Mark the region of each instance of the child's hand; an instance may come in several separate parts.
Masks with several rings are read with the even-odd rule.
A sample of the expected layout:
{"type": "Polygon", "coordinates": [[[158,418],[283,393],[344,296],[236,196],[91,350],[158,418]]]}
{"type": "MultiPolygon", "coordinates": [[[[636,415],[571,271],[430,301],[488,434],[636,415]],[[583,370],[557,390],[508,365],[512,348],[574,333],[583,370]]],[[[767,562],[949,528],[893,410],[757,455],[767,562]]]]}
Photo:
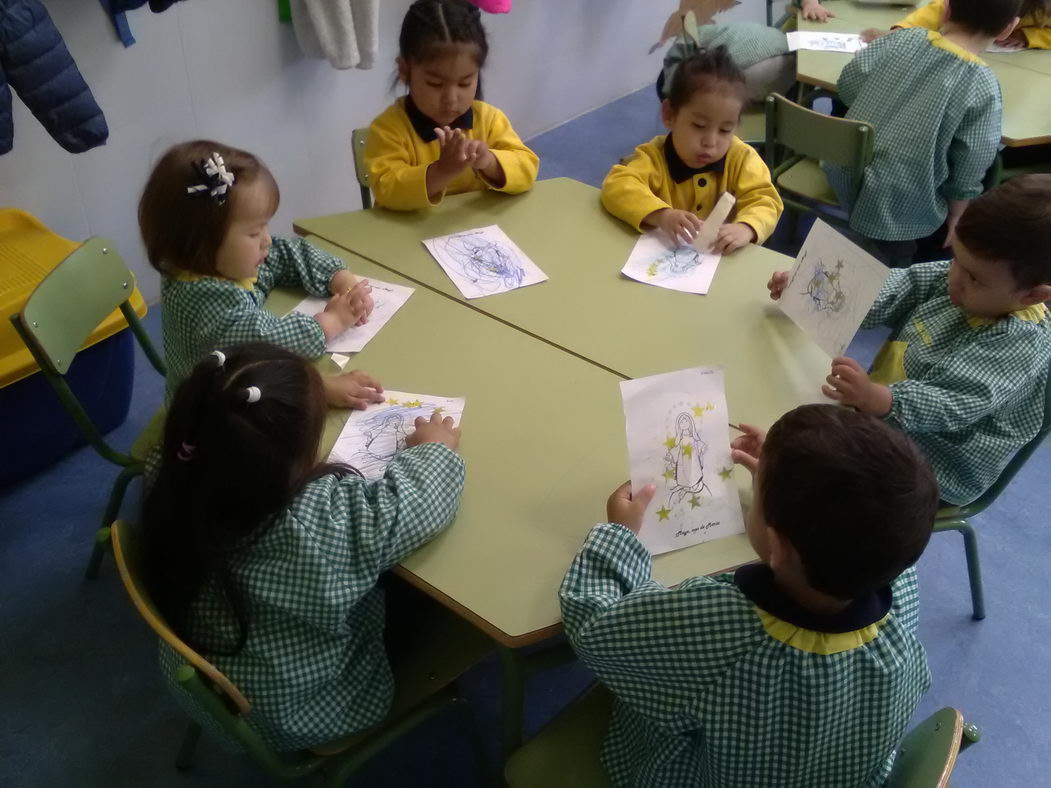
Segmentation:
{"type": "Polygon", "coordinates": [[[330,407],[341,408],[365,409],[369,404],[384,402],[382,394],[384,390],[381,384],[365,372],[356,370],[346,373],[323,377],[323,381],[327,403],[330,407]]]}
{"type": "Polygon", "coordinates": [[[1016,27],[1009,35],[1001,39],[998,39],[995,43],[1000,46],[1013,49],[1020,49],[1028,47],[1028,39],[1022,30],[1016,27]]]}
{"type": "Polygon", "coordinates": [[[646,217],[643,224],[659,229],[670,239],[677,244],[686,246],[691,244],[703,226],[703,222],[692,212],[669,208],[665,208],[653,212],[646,217]]]}
{"type": "Polygon", "coordinates": [[[449,127],[435,128],[440,146],[440,153],[439,158],[432,166],[436,168],[442,176],[450,178],[460,173],[469,163],[469,158],[467,150],[468,139],[460,129],[453,129],[449,127]]]}
{"type": "Polygon", "coordinates": [[[465,143],[465,152],[467,156],[467,162],[469,166],[476,170],[484,170],[491,167],[497,162],[496,158],[484,140],[477,140],[467,139],[465,143]]]}
{"type": "Polygon", "coordinates": [[[785,271],[774,272],[767,285],[772,300],[779,300],[785,288],[788,284],[790,277],[789,272],[785,271]]]}
{"type": "Polygon", "coordinates": [[[847,357],[838,357],[832,361],[831,373],[826,379],[826,384],[822,386],[823,394],[845,405],[851,406],[862,412],[881,417],[886,415],[891,410],[892,396],[890,389],[886,386],[871,382],[867,373],[855,360],[847,357]]]}
{"type": "Polygon", "coordinates": [[[729,224],[724,224],[719,229],[710,251],[714,254],[727,254],[745,246],[757,239],[756,233],[749,225],[740,222],[729,224]]]}
{"type": "Polygon", "coordinates": [[[859,35],[862,42],[866,43],[870,43],[875,40],[889,34],[892,31],[875,28],[868,28],[861,31],[859,35]]]}
{"type": "Polygon", "coordinates": [[[803,0],[801,8],[803,19],[822,22],[826,22],[828,18],[837,16],[832,11],[822,6],[819,0],[803,0]]]}
{"type": "MultiPolygon", "coordinates": [[[[358,279],[349,271],[344,268],[335,273],[330,281],[329,291],[334,295],[339,295],[353,289],[358,283],[358,279]]],[[[356,297],[364,310],[364,314],[355,325],[363,325],[375,307],[371,293],[371,287],[366,287],[361,289],[356,297]]]]}
{"type": "MultiPolygon", "coordinates": [[[[330,298],[323,311],[322,316],[327,316],[338,323],[338,330],[330,336],[326,330],[326,338],[330,339],[335,335],[349,328],[364,322],[371,308],[371,287],[366,280],[359,280],[351,289],[330,298]]],[[[325,322],[321,324],[325,329],[325,322]]]]}
{"type": "Polygon", "coordinates": [[[731,443],[731,457],[734,463],[744,466],[754,475],[757,469],[766,435],[766,431],[752,425],[741,423],[740,428],[744,434],[735,439],[731,443]]]}
{"type": "Polygon", "coordinates": [[[631,482],[627,481],[620,486],[611,494],[607,502],[607,522],[621,524],[637,535],[641,527],[645,511],[656,492],[656,485],[646,485],[633,499],[631,492],[631,482]]]}
{"type": "Polygon", "coordinates": [[[443,417],[436,410],[429,419],[421,416],[415,420],[415,431],[406,437],[406,446],[411,447],[427,443],[442,443],[452,450],[456,450],[460,440],[461,432],[460,428],[455,426],[453,418],[449,416],[443,417]]]}

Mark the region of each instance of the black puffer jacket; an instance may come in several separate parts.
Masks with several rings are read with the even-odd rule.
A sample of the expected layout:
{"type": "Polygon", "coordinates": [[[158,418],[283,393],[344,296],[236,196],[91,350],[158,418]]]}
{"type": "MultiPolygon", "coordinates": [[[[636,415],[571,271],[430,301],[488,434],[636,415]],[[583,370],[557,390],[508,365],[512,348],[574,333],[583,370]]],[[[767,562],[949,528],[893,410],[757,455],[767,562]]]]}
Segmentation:
{"type": "Polygon", "coordinates": [[[0,0],[0,155],[9,152],[13,146],[12,87],[56,141],[67,151],[79,153],[103,144],[108,136],[108,128],[103,114],[90,91],[46,10],[38,0],[0,0]]]}

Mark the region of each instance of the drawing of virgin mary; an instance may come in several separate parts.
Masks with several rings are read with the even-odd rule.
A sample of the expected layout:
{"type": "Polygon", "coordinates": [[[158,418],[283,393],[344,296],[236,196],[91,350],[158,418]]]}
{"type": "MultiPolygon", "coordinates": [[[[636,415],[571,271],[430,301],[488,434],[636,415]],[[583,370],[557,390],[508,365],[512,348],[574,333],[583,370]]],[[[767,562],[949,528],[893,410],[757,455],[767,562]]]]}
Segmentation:
{"type": "Polygon", "coordinates": [[[665,458],[665,467],[674,472],[672,488],[669,495],[669,501],[674,504],[681,502],[687,496],[710,491],[704,480],[704,469],[703,464],[707,446],[699,435],[693,418],[688,413],[679,413],[676,422],[676,445],[667,452],[665,458]]]}

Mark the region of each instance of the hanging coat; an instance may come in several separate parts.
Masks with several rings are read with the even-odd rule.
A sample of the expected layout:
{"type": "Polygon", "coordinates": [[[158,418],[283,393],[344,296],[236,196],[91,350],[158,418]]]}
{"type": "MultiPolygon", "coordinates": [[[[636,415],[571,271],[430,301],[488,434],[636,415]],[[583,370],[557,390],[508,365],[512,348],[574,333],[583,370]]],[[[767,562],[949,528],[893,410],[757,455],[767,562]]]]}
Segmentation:
{"type": "Polygon", "coordinates": [[[368,69],[374,65],[378,44],[378,26],[379,0],[292,0],[291,5],[293,26],[302,51],[308,58],[327,59],[335,69],[348,69],[354,67],[368,69]]]}

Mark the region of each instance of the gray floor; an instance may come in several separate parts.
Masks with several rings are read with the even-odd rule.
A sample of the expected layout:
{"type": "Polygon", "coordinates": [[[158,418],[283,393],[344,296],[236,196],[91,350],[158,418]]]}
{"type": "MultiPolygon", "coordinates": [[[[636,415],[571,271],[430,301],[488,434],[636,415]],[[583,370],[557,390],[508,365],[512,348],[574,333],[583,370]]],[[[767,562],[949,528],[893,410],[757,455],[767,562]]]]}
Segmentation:
{"type": "MultiPolygon", "coordinates": [[[[28,480],[0,490],[0,659],[0,785],[269,785],[252,764],[202,741],[194,771],[180,775],[171,767],[175,744],[183,718],[158,683],[153,640],[126,598],[110,561],[97,584],[82,581],[83,565],[114,471],[86,448],[28,480]]],[[[989,616],[984,622],[972,622],[961,543],[955,534],[936,535],[920,564],[923,612],[921,630],[935,680],[918,713],[923,716],[942,706],[955,705],[983,727],[984,740],[961,757],[953,782],[963,786],[1045,784],[1051,725],[1051,619],[1047,605],[1046,565],[1051,548],[1043,493],[1051,486],[1051,450],[1043,446],[994,508],[978,519],[989,616]]],[[[647,88],[530,141],[542,159],[541,177],[569,176],[598,186],[610,164],[659,131],[653,91],[647,88]]],[[[438,719],[377,758],[357,784],[373,786],[466,786],[482,784],[468,751],[446,720],[438,719]]],[[[589,681],[587,672],[574,664],[538,677],[530,683],[527,711],[528,727],[534,730],[589,681]]],[[[495,758],[499,715],[499,667],[491,660],[470,673],[464,684],[495,758]]],[[[115,444],[128,446],[162,398],[162,382],[140,357],[131,417],[113,436],[115,444]]],[[[860,360],[870,358],[880,336],[868,332],[851,349],[860,360]]],[[[151,331],[158,332],[158,309],[147,319],[151,331]]],[[[775,241],[776,247],[791,251],[786,241],[775,241]]]]}

